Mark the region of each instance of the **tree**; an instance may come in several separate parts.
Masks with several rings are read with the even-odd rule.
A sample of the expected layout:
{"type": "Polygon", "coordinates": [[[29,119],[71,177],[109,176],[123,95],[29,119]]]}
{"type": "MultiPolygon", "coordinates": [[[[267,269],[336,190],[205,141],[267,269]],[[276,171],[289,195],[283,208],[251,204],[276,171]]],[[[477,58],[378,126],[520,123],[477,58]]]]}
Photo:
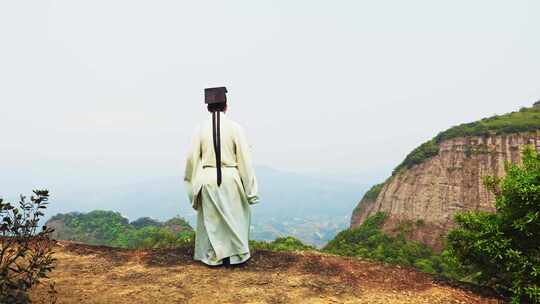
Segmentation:
{"type": "Polygon", "coordinates": [[[249,244],[252,250],[260,250],[281,251],[300,251],[315,250],[315,248],[309,245],[304,244],[299,240],[291,236],[284,237],[277,237],[274,241],[270,242],[250,240],[249,244]]]}
{"type": "Polygon", "coordinates": [[[157,220],[154,219],[149,217],[141,217],[130,223],[133,227],[137,229],[149,226],[156,227],[161,227],[162,223],[157,220]]]}
{"type": "Polygon", "coordinates": [[[505,167],[506,177],[502,179],[495,177],[485,177],[485,185],[495,194],[495,199],[496,213],[478,212],[458,213],[455,217],[458,227],[450,232],[448,236],[448,243],[451,253],[463,264],[470,267],[479,273],[476,280],[480,283],[510,292],[512,296],[513,303],[540,303],[540,158],[538,153],[533,147],[527,146],[523,152],[523,161],[521,165],[507,163],[505,167]]]}
{"type": "MultiPolygon", "coordinates": [[[[13,206],[8,202],[4,203],[0,198],[0,303],[26,303],[30,301],[28,297],[27,292],[30,288],[39,283],[41,279],[46,278],[49,272],[53,270],[55,260],[52,249],[54,244],[49,238],[53,230],[44,226],[38,233],[38,220],[44,215],[43,210],[47,207],[49,195],[47,190],[34,190],[29,202],[24,195],[20,197],[19,208],[13,206]]],[[[53,284],[50,290],[55,293],[53,284]]]]}

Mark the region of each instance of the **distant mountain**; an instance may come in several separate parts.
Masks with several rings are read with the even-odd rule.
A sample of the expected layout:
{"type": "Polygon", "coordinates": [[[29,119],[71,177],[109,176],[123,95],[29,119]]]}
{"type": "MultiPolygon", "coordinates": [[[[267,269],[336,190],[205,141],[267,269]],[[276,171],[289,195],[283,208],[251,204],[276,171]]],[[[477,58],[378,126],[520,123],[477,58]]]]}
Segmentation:
{"type": "Polygon", "coordinates": [[[354,207],[355,195],[359,193],[363,193],[364,187],[361,185],[317,177],[313,177],[295,173],[277,170],[266,167],[257,167],[257,174],[259,181],[260,192],[262,203],[256,208],[256,213],[277,219],[312,216],[339,216],[347,213],[354,207]]]}
{"type": "MultiPolygon", "coordinates": [[[[348,226],[350,213],[357,201],[366,189],[365,185],[283,171],[265,167],[256,167],[261,199],[260,204],[253,206],[252,231],[251,238],[261,240],[272,240],[279,236],[292,235],[309,244],[321,246],[342,230],[348,226]]],[[[161,220],[165,220],[175,216],[183,217],[194,227],[197,215],[188,202],[181,176],[167,176],[118,186],[101,186],[94,184],[86,189],[83,184],[71,187],[70,191],[60,191],[56,197],[52,191],[52,203],[47,213],[49,217],[57,213],[65,213],[73,211],[86,212],[94,210],[110,210],[115,211],[132,220],[142,217],[150,217],[161,220]]]]}

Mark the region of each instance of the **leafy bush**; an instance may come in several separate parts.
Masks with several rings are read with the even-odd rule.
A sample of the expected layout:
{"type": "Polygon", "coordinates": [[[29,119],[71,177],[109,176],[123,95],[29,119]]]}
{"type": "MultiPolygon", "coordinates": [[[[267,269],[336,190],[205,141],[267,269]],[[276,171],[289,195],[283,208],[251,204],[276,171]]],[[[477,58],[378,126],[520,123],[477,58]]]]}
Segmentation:
{"type": "Polygon", "coordinates": [[[496,213],[476,212],[459,213],[454,217],[459,227],[448,234],[448,244],[453,255],[463,264],[475,270],[480,274],[475,278],[480,283],[511,292],[513,296],[513,303],[522,303],[527,302],[540,303],[540,156],[532,147],[527,147],[523,152],[523,166],[506,163],[506,176],[503,180],[495,177],[486,177],[485,182],[486,186],[493,192],[496,198],[496,213]]]}
{"type": "Polygon", "coordinates": [[[159,221],[155,219],[148,217],[142,217],[130,223],[136,229],[145,227],[149,226],[156,227],[161,227],[162,225],[163,224],[159,221]]]}
{"type": "Polygon", "coordinates": [[[453,127],[440,133],[434,138],[424,143],[408,154],[403,162],[394,169],[393,174],[398,173],[401,169],[408,168],[421,163],[439,153],[439,144],[444,141],[459,137],[496,135],[526,132],[531,132],[540,130],[540,111],[539,102],[535,103],[533,107],[523,108],[518,112],[513,112],[502,115],[497,115],[474,122],[462,124],[453,127]]]}
{"type": "Polygon", "coordinates": [[[146,226],[139,229],[129,229],[126,233],[119,235],[115,243],[118,247],[133,248],[175,248],[193,245],[194,237],[194,231],[184,231],[176,233],[164,228],[152,226],[146,226]]]}
{"type": "Polygon", "coordinates": [[[178,217],[174,217],[164,222],[161,227],[165,228],[175,233],[183,231],[193,231],[193,230],[189,223],[183,218],[178,217]]]}
{"type": "Polygon", "coordinates": [[[394,237],[388,235],[381,231],[381,227],[388,216],[383,212],[379,212],[365,219],[363,224],[355,228],[346,230],[341,232],[323,248],[323,252],[347,256],[352,256],[370,259],[396,264],[415,267],[422,271],[434,274],[441,274],[446,276],[455,278],[462,277],[463,271],[452,257],[446,252],[440,255],[422,243],[413,241],[409,241],[405,239],[404,231],[394,237]]]}
{"type": "Polygon", "coordinates": [[[283,237],[277,238],[273,241],[269,242],[250,240],[250,247],[253,249],[258,249],[274,251],[298,251],[311,250],[315,250],[315,248],[309,245],[305,245],[299,240],[293,237],[289,236],[287,237],[283,237]]]}
{"type": "MultiPolygon", "coordinates": [[[[0,197],[0,216],[2,220],[0,226],[0,303],[30,303],[27,293],[29,289],[38,284],[44,278],[48,278],[48,273],[54,269],[53,244],[49,238],[53,230],[44,226],[41,230],[37,231],[39,218],[44,215],[43,210],[47,208],[49,193],[45,190],[34,190],[29,202],[24,195],[20,197],[19,208],[14,207],[8,202],[4,203],[0,197]]],[[[55,295],[54,285],[50,284],[51,294],[55,295]]],[[[56,301],[53,295],[51,302],[56,301]]]]}

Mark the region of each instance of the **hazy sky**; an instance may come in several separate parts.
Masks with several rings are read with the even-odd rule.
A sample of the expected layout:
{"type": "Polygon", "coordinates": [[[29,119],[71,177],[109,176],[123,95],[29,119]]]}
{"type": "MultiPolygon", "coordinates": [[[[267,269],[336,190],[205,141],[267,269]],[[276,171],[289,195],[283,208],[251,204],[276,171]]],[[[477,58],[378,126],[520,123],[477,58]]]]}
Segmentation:
{"type": "Polygon", "coordinates": [[[257,164],[293,171],[381,172],[384,177],[417,145],[452,125],[518,109],[540,99],[540,1],[151,1],[16,1],[0,0],[0,174],[5,182],[16,169],[20,176],[57,174],[84,181],[82,172],[94,172],[95,176],[125,175],[152,176],[180,174],[191,135],[197,123],[208,116],[203,105],[203,87],[225,85],[229,88],[230,116],[245,126],[257,164]]]}

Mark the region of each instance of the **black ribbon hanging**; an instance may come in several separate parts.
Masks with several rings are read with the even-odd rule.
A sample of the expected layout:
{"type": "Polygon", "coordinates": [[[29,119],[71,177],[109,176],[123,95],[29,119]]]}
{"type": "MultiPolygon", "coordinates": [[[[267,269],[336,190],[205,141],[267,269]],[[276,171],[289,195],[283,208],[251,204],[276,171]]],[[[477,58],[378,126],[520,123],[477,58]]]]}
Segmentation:
{"type": "Polygon", "coordinates": [[[222,181],[221,163],[221,159],[220,136],[220,116],[219,111],[214,111],[216,112],[212,112],[212,120],[213,136],[213,140],[214,150],[216,158],[217,181],[218,186],[220,186],[222,181]]]}

